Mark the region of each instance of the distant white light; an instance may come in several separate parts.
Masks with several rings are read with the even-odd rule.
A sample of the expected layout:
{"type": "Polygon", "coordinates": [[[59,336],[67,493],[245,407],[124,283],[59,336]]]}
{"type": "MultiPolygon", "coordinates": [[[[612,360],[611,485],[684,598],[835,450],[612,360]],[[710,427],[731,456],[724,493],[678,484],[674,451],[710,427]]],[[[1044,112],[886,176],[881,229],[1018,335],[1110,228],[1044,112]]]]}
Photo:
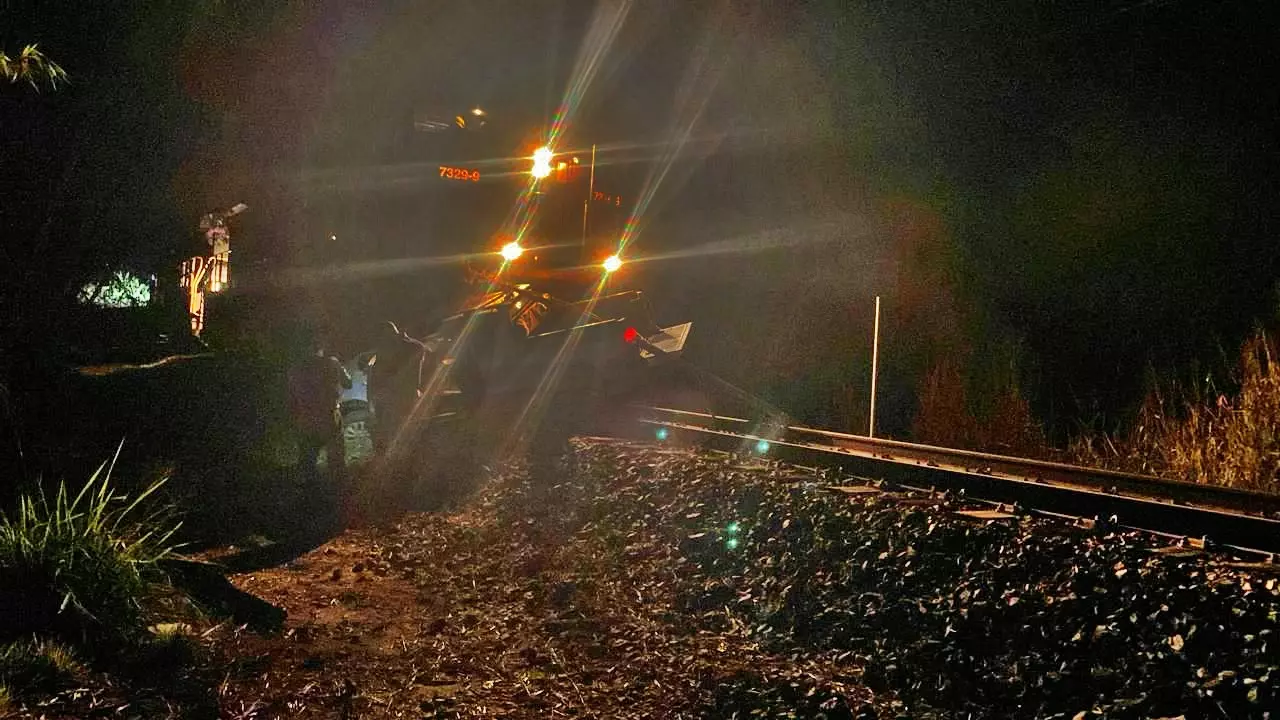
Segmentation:
{"type": "Polygon", "coordinates": [[[485,115],[485,111],[478,107],[476,107],[471,110],[471,113],[473,116],[480,117],[485,115]]]}
{"type": "Polygon", "coordinates": [[[602,264],[603,268],[608,274],[616,271],[622,266],[623,262],[617,254],[608,257],[602,264]]]}
{"type": "Polygon", "coordinates": [[[519,243],[514,241],[508,243],[502,247],[500,253],[503,258],[508,261],[513,261],[517,259],[523,254],[524,250],[519,243]]]}

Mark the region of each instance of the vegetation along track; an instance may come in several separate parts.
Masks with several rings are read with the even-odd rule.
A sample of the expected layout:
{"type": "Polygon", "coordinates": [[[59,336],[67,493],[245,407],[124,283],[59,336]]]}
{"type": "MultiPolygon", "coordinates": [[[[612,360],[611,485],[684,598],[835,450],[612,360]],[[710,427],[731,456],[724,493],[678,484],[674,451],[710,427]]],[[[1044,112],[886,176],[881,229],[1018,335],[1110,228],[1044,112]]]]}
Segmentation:
{"type": "Polygon", "coordinates": [[[1170,538],[1176,545],[1213,546],[1248,554],[1269,564],[1280,549],[1280,496],[1174,481],[1133,474],[895,441],[811,428],[660,407],[637,407],[641,423],[662,431],[660,437],[670,442],[693,440],[721,450],[766,453],[777,460],[870,478],[863,484],[842,487],[846,492],[867,493],[897,490],[960,493],[987,514],[1025,512],[1078,518],[1083,524],[1102,523],[1147,531],[1170,538]]]}

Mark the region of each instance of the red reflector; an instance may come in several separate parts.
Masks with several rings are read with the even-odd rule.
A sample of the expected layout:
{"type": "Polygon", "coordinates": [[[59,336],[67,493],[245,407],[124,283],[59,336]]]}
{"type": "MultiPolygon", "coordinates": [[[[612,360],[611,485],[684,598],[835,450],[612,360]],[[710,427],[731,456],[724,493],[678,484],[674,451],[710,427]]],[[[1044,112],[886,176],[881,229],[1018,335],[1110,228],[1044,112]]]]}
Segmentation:
{"type": "Polygon", "coordinates": [[[638,331],[633,327],[629,327],[624,331],[623,336],[624,340],[628,343],[635,343],[639,336],[638,331]]]}

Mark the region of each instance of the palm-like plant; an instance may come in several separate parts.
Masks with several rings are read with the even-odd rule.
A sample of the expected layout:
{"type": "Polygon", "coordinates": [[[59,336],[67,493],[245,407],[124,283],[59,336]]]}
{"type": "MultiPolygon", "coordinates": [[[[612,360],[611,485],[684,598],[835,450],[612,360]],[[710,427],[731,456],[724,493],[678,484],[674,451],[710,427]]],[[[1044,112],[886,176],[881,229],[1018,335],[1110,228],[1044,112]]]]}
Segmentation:
{"type": "Polygon", "coordinates": [[[40,83],[47,83],[55,90],[60,82],[67,82],[67,74],[64,69],[44,55],[35,44],[29,44],[17,56],[11,57],[0,50],[0,79],[7,80],[10,84],[25,81],[38,90],[40,83]]]}

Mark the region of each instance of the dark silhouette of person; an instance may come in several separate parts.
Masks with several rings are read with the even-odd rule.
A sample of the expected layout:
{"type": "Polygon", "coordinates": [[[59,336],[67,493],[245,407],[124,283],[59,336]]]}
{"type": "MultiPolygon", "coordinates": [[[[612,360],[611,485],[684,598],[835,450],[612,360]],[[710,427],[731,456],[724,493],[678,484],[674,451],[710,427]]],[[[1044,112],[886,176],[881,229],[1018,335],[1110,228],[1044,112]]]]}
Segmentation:
{"type": "Polygon", "coordinates": [[[375,452],[383,455],[412,410],[417,398],[419,367],[425,348],[424,344],[408,335],[393,322],[387,320],[381,326],[373,358],[368,369],[368,392],[374,415],[373,436],[375,452]]]}
{"type": "Polygon", "coordinates": [[[345,451],[339,406],[342,389],[352,387],[351,377],[337,358],[327,354],[322,346],[315,344],[313,353],[299,358],[290,369],[288,378],[290,405],[295,424],[299,432],[300,467],[304,480],[310,483],[318,483],[320,479],[318,464],[320,451],[326,450],[326,462],[331,480],[336,483],[345,477],[345,451]]]}

